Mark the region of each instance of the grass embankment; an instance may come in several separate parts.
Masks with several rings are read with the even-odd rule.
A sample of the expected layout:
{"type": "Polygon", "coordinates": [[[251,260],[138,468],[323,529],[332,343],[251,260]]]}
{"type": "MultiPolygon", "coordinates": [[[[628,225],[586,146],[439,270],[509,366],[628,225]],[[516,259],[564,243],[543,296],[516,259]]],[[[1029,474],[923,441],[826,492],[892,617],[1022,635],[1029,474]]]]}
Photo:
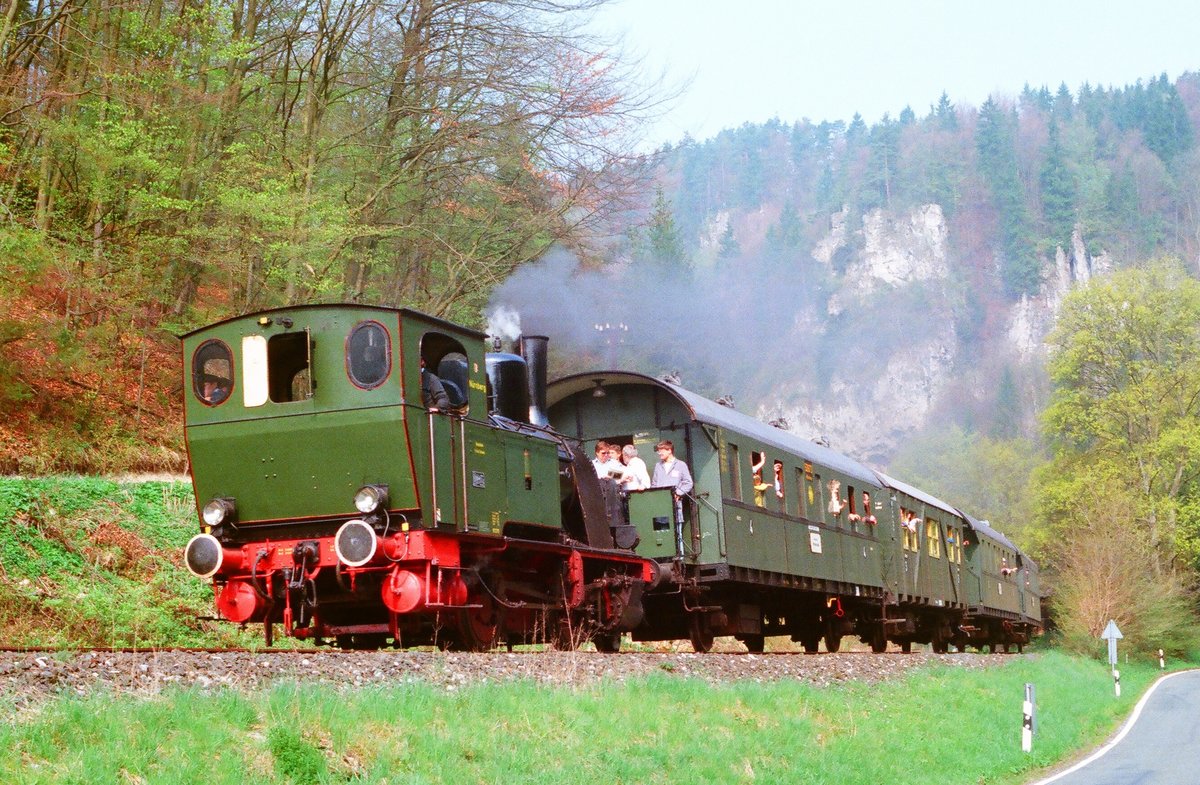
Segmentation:
{"type": "Polygon", "coordinates": [[[257,636],[231,626],[201,622],[196,617],[212,615],[212,591],[207,582],[196,579],[182,565],[182,550],[198,529],[192,491],[188,483],[143,482],[122,484],[88,477],[37,479],[0,478],[0,629],[5,646],[203,646],[257,640],[257,636]]]}
{"type": "Polygon", "coordinates": [[[664,675],[636,682],[569,689],[517,684],[480,684],[449,692],[420,684],[348,692],[284,685],[259,693],[176,691],[150,701],[124,697],[61,698],[0,727],[0,779],[15,783],[307,783],[311,782],[414,783],[804,783],[840,785],[1017,783],[1029,780],[1037,769],[1102,741],[1157,673],[1150,665],[1123,669],[1124,697],[1115,700],[1105,665],[1051,653],[984,670],[939,667],[884,684],[851,683],[822,689],[794,682],[711,684],[664,675]],[[1039,729],[1032,755],[1020,752],[1021,700],[1025,681],[1038,685],[1039,729]]]}

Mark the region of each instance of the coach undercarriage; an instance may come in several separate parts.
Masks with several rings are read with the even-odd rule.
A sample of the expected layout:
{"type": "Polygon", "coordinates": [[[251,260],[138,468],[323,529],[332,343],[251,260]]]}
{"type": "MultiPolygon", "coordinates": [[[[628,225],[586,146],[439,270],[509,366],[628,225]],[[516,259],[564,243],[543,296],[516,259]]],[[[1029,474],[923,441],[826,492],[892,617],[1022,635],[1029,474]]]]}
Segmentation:
{"type": "Polygon", "coordinates": [[[767,638],[785,636],[801,644],[805,652],[816,653],[823,642],[827,652],[839,652],[844,637],[856,636],[878,654],[894,644],[907,654],[914,644],[927,644],[936,653],[947,653],[952,646],[963,652],[971,645],[981,649],[1008,651],[1011,645],[1021,649],[1030,639],[1034,626],[1015,615],[1010,620],[983,608],[967,608],[907,595],[902,602],[875,587],[778,574],[721,565],[685,568],[685,578],[675,578],[676,588],[670,593],[657,593],[646,597],[646,623],[632,633],[636,641],[689,639],[697,652],[709,652],[716,637],[731,636],[743,643],[749,652],[763,652],[767,638]]]}

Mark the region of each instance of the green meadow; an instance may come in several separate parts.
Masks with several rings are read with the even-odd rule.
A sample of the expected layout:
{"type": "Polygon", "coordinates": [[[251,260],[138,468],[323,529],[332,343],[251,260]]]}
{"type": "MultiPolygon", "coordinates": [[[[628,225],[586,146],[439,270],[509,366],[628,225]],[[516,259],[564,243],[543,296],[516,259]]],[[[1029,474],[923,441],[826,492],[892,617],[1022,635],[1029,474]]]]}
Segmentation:
{"type": "Polygon", "coordinates": [[[417,684],[344,691],[281,682],[262,692],[173,690],[152,698],[106,695],[57,697],[36,706],[11,706],[11,717],[0,726],[0,780],[11,783],[427,783],[431,785],[471,783],[800,783],[848,785],[971,783],[977,785],[1027,782],[1045,769],[1099,743],[1116,728],[1158,672],[1152,664],[1125,666],[1122,698],[1114,698],[1109,670],[1101,663],[1050,652],[984,669],[938,666],[878,685],[852,681],[824,689],[796,682],[710,684],[665,673],[625,683],[602,682],[580,687],[546,687],[527,682],[473,684],[456,690],[417,684]],[[1037,686],[1039,726],[1031,754],[1020,751],[1021,703],[1026,682],[1037,686]]]}

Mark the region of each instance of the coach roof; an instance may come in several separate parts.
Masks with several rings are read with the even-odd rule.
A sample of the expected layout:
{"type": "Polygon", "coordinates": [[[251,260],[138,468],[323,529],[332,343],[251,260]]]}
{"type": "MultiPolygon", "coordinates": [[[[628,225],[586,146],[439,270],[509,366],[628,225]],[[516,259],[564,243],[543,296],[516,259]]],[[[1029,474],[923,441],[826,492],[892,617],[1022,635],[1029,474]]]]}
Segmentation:
{"type": "Polygon", "coordinates": [[[597,380],[604,386],[632,385],[658,388],[675,397],[691,414],[692,421],[701,424],[716,426],[732,432],[746,435],[761,443],[798,456],[851,478],[878,487],[879,481],[874,471],[857,461],[833,450],[804,439],[725,406],[716,403],[676,385],[638,373],[606,371],[577,374],[557,379],[547,387],[547,406],[551,407],[571,395],[596,389],[597,380]]]}

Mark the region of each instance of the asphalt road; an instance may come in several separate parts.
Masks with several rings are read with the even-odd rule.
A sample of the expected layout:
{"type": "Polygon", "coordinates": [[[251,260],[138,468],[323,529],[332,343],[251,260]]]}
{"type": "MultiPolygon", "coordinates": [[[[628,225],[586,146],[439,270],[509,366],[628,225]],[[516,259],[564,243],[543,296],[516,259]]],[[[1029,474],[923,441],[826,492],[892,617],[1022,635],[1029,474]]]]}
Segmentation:
{"type": "Polygon", "coordinates": [[[1062,772],[1032,785],[1170,785],[1195,785],[1200,782],[1200,671],[1185,671],[1170,675],[1159,681],[1141,700],[1130,719],[1114,739],[1088,758],[1062,772]]]}

